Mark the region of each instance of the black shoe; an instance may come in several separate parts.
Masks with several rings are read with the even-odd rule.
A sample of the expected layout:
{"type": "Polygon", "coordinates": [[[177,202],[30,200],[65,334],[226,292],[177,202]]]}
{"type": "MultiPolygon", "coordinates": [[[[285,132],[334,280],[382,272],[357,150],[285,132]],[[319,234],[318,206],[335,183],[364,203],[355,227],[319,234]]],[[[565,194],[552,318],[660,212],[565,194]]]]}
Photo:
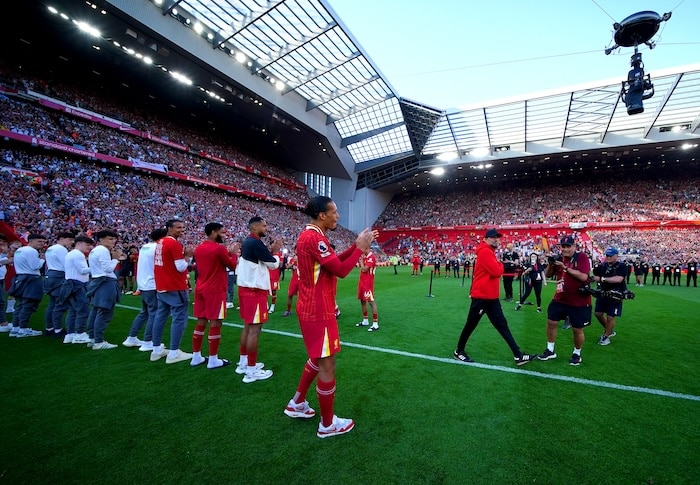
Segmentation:
{"type": "Polygon", "coordinates": [[[538,357],[537,354],[523,354],[519,357],[514,357],[514,360],[517,366],[521,366],[526,364],[534,360],[538,357]]]}
{"type": "Polygon", "coordinates": [[[470,363],[475,362],[463,351],[461,351],[455,350],[453,354],[453,358],[462,362],[465,362],[470,363]]]}
{"type": "Polygon", "coordinates": [[[556,359],[557,355],[556,353],[546,349],[543,353],[536,357],[540,360],[546,361],[547,360],[556,359]]]}
{"type": "Polygon", "coordinates": [[[579,366],[582,361],[582,359],[580,355],[578,354],[572,354],[572,355],[569,361],[569,364],[573,366],[579,366]]]}

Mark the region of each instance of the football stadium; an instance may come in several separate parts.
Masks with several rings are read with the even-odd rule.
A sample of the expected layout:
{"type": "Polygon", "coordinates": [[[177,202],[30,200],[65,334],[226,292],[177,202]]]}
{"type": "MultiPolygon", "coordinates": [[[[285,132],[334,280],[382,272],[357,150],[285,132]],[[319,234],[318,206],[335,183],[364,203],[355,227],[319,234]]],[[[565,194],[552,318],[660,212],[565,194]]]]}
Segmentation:
{"type": "Polygon", "coordinates": [[[676,67],[653,68],[653,56],[673,47],[659,39],[677,21],[700,13],[694,1],[679,1],[666,11],[639,10],[613,23],[613,39],[604,54],[618,53],[618,78],[571,83],[528,95],[507,92],[498,100],[446,108],[402,96],[329,0],[26,0],[7,2],[0,60],[0,344],[3,460],[0,483],[297,483],[654,484],[698,484],[700,382],[694,373],[700,308],[697,272],[700,248],[700,63],[692,56],[676,67]]]}

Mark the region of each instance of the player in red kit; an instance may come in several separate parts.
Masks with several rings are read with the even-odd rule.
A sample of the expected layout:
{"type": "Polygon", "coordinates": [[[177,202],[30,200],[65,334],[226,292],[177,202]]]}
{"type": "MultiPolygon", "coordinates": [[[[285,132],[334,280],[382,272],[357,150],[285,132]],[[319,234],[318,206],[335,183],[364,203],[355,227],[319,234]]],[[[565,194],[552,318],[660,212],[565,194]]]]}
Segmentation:
{"type": "Polygon", "coordinates": [[[297,242],[297,263],[299,274],[299,293],[296,309],[304,342],[309,359],[306,363],[296,392],[285,408],[284,413],[291,418],[311,418],[316,415],[306,399],[307,391],[318,376],[316,389],[321,415],[317,436],[323,438],[349,432],[356,425],[352,419],[339,418],[334,413],[334,401],[336,385],[335,374],[335,354],[340,351],[338,326],[335,314],[335,299],[337,278],[347,276],[352,270],[363,252],[369,249],[371,243],[376,237],[376,233],[366,229],[357,238],[354,244],[342,254],[336,254],[326,236],[327,231],[336,229],[339,217],[336,205],[329,197],[317,196],[310,200],[303,212],[312,219],[301,233],[297,242]]]}
{"type": "Polygon", "coordinates": [[[296,260],[294,257],[290,257],[288,262],[288,266],[292,269],[292,274],[290,282],[288,289],[288,295],[286,311],[281,315],[284,317],[290,316],[294,297],[298,295],[298,282],[299,282],[297,265],[296,264],[296,260]]]}
{"type": "MultiPolygon", "coordinates": [[[[279,288],[281,273],[281,265],[276,268],[272,269],[271,267],[269,270],[270,280],[271,302],[268,313],[272,314],[275,310],[275,306],[277,299],[277,292],[279,288]]],[[[283,253],[280,251],[277,256],[281,262],[284,257],[283,253]]]]}
{"type": "Polygon", "coordinates": [[[418,276],[419,274],[419,268],[421,260],[418,252],[414,252],[411,260],[412,266],[412,277],[418,276]]]}
{"type": "Polygon", "coordinates": [[[359,327],[369,326],[368,317],[368,303],[372,310],[372,315],[373,321],[372,325],[368,330],[370,333],[379,330],[378,321],[378,316],[377,307],[374,295],[374,280],[377,263],[375,255],[369,250],[364,251],[360,259],[360,273],[358,285],[358,298],[361,303],[363,321],[355,325],[359,327]]]}
{"type": "Polygon", "coordinates": [[[228,277],[227,270],[235,270],[240,250],[240,245],[236,243],[228,247],[223,246],[225,231],[221,223],[213,222],[205,225],[205,232],[207,239],[197,246],[194,251],[194,257],[197,262],[198,276],[195,289],[194,314],[197,320],[192,339],[193,354],[190,365],[197,366],[206,362],[209,369],[224,367],[230,364],[228,360],[218,358],[218,351],[220,343],[222,321],[226,316],[226,304],[228,277]],[[203,358],[201,352],[204,335],[207,325],[209,325],[208,343],[209,347],[209,358],[203,358]]]}

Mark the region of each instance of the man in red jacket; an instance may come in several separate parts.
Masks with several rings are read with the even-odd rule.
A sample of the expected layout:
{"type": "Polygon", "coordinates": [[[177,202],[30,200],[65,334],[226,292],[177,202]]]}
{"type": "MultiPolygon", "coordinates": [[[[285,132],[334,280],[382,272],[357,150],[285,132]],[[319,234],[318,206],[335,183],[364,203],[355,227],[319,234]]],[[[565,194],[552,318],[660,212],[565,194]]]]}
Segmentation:
{"type": "Polygon", "coordinates": [[[480,245],[476,248],[476,258],[470,295],[472,301],[466,322],[453,355],[455,359],[464,362],[474,362],[465,352],[466,343],[478,324],[482,316],[486,314],[491,322],[506,342],[513,353],[516,365],[521,366],[535,359],[537,355],[523,354],[510,331],[499,300],[500,292],[500,279],[504,272],[504,265],[496,257],[495,251],[498,247],[502,235],[495,229],[489,229],[480,245]]]}

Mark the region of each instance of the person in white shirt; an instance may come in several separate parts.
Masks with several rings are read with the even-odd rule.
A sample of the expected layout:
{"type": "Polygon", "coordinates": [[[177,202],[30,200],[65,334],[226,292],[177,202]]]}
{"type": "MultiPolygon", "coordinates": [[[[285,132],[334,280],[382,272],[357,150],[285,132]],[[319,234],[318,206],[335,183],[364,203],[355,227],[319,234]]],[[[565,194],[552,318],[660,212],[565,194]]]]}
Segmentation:
{"type": "Polygon", "coordinates": [[[0,333],[10,332],[12,329],[12,325],[8,323],[6,316],[5,285],[5,279],[7,272],[6,266],[12,263],[12,259],[7,257],[8,251],[8,246],[7,237],[3,234],[0,233],[0,321],[0,333]]]}
{"type": "Polygon", "coordinates": [[[117,234],[110,230],[102,230],[94,234],[97,244],[89,255],[88,260],[92,279],[88,285],[87,295],[92,305],[88,318],[88,333],[91,341],[87,344],[94,350],[106,350],[118,347],[104,340],[104,333],[106,328],[113,316],[115,305],[120,299],[120,291],[117,276],[114,270],[124,253],[120,248],[116,247],[117,234]]]}
{"type": "Polygon", "coordinates": [[[63,340],[63,344],[86,344],[91,341],[86,331],[87,321],[89,310],[89,304],[86,294],[86,288],[89,281],[90,271],[86,258],[94,246],[94,242],[91,238],[82,235],[75,238],[75,248],[67,253],[64,262],[65,278],[59,293],[58,302],[55,312],[65,313],[66,309],[69,310],[66,320],[66,334],[63,340]]]}
{"type": "Polygon", "coordinates": [[[62,232],[57,235],[57,243],[51,246],[47,249],[45,254],[46,268],[46,273],[44,281],[44,293],[49,296],[49,303],[46,308],[45,313],[45,329],[48,336],[59,336],[63,335],[63,317],[65,309],[60,312],[56,311],[59,306],[57,304],[59,291],[65,280],[64,264],[66,255],[73,245],[75,240],[75,234],[68,232],[62,232]]]}
{"type": "Polygon", "coordinates": [[[40,271],[45,262],[40,256],[38,250],[44,248],[46,243],[46,237],[41,234],[31,233],[28,237],[28,244],[20,248],[14,253],[14,265],[16,273],[8,293],[16,299],[16,305],[13,326],[9,336],[18,338],[40,336],[43,332],[34,330],[29,327],[29,321],[32,315],[37,310],[43,295],[43,285],[40,271]]]}
{"type": "Polygon", "coordinates": [[[157,242],[167,235],[167,230],[163,228],[152,230],[149,236],[152,242],[146,244],[140,248],[136,273],[137,285],[142,301],[142,308],[133,321],[128,336],[121,345],[128,347],[139,347],[139,351],[153,351],[153,323],[158,306],[157,296],[154,273],[155,253],[157,242]],[[144,340],[142,341],[136,337],[145,324],[144,340]]]}

